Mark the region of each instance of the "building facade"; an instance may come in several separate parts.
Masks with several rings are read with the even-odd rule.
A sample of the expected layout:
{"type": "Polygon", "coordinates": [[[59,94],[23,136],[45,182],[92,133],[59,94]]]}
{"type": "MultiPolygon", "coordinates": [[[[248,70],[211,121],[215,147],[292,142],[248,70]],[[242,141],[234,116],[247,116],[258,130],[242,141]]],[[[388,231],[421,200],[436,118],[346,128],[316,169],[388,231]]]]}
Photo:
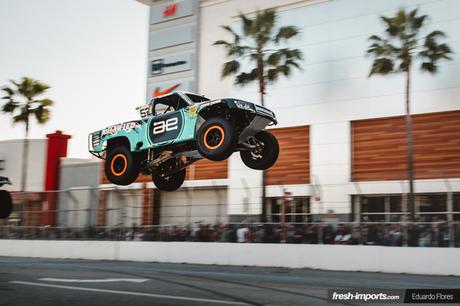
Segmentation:
{"type": "MultiPolygon", "coordinates": [[[[409,1],[315,0],[246,0],[159,1],[139,0],[150,7],[149,66],[154,65],[159,50],[164,50],[171,58],[192,48],[197,54],[188,64],[170,60],[195,77],[192,88],[210,98],[235,97],[253,102],[259,101],[257,84],[241,87],[234,86],[231,79],[221,79],[222,64],[227,60],[223,49],[212,45],[218,39],[232,39],[220,26],[227,25],[237,30],[239,12],[252,16],[259,9],[276,8],[279,25],[295,25],[301,30],[301,36],[288,46],[300,49],[305,57],[301,70],[289,77],[267,87],[266,105],[277,113],[279,125],[271,131],[278,137],[281,146],[280,159],[267,173],[267,203],[261,204],[261,173],[246,168],[236,153],[222,167],[224,176],[211,173],[202,180],[188,181],[209,192],[198,197],[212,198],[211,180],[219,181],[226,204],[227,219],[237,221],[246,216],[260,215],[262,205],[267,205],[268,219],[275,222],[280,219],[281,209],[288,193],[290,201],[286,212],[293,221],[317,220],[319,215],[330,219],[351,221],[368,220],[382,221],[401,220],[407,211],[406,198],[407,193],[405,128],[403,119],[404,111],[404,78],[400,75],[368,78],[371,61],[366,55],[370,35],[384,33],[379,16],[394,14],[398,8],[418,9],[420,13],[429,15],[428,31],[441,30],[447,34],[446,41],[454,51],[460,48],[460,4],[454,0],[430,1],[425,0],[409,1]],[[177,32],[190,39],[170,41],[165,46],[164,35],[177,32]]],[[[460,179],[460,85],[457,79],[459,58],[454,55],[453,60],[441,63],[440,70],[435,76],[413,70],[412,109],[414,116],[414,129],[416,212],[422,220],[458,218],[459,205],[460,179]]],[[[150,76],[149,87],[170,88],[180,82],[183,72],[163,70],[162,80],[171,79],[163,83],[150,76]]],[[[165,206],[171,201],[185,205],[186,197],[177,193],[173,199],[163,198],[165,206]]]]}
{"type": "MultiPolygon", "coordinates": [[[[460,84],[458,79],[460,58],[454,53],[460,49],[460,2],[453,0],[374,1],[350,0],[138,0],[150,8],[149,26],[147,99],[174,90],[195,91],[210,98],[233,97],[258,103],[259,99],[257,83],[242,87],[234,86],[231,79],[221,79],[222,64],[227,61],[223,49],[212,44],[219,39],[232,39],[220,26],[227,25],[239,30],[239,12],[253,16],[258,9],[275,8],[278,13],[278,25],[296,25],[302,33],[290,42],[290,47],[300,49],[304,55],[302,69],[267,87],[266,105],[276,113],[279,124],[269,130],[279,139],[280,155],[276,164],[266,172],[266,202],[262,204],[262,173],[244,167],[238,153],[223,162],[200,161],[187,168],[187,178],[182,188],[173,193],[161,192],[155,189],[149,176],[141,176],[129,187],[117,187],[107,182],[100,161],[62,160],[60,177],[61,188],[71,192],[59,194],[58,207],[62,210],[57,217],[58,225],[79,227],[90,225],[103,226],[237,222],[244,220],[259,220],[265,204],[268,222],[362,221],[393,222],[403,221],[408,213],[407,198],[406,148],[404,114],[404,79],[402,75],[368,77],[371,61],[366,55],[370,35],[384,33],[379,16],[394,14],[399,8],[418,9],[420,13],[430,15],[427,31],[442,30],[447,34],[446,41],[454,51],[453,60],[441,63],[439,72],[435,75],[424,74],[414,68],[411,91],[414,126],[414,142],[416,209],[417,218],[429,222],[439,220],[460,221],[460,84]]],[[[45,143],[35,146],[34,159],[44,159],[45,143]]],[[[5,160],[4,169],[9,169],[19,158],[0,155],[5,160]]],[[[18,173],[0,171],[0,175],[9,175],[15,184],[19,182],[18,173]]],[[[31,182],[30,186],[40,191],[45,182],[31,182]]],[[[38,173],[29,178],[44,177],[44,169],[37,169],[38,173]]],[[[13,154],[8,150],[0,150],[2,154],[13,154]]]]}

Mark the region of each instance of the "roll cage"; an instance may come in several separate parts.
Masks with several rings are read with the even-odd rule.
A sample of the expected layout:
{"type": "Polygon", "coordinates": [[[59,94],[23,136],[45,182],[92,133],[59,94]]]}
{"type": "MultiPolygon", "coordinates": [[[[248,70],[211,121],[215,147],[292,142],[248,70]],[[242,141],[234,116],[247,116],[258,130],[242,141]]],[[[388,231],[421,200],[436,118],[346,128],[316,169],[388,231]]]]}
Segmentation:
{"type": "Polygon", "coordinates": [[[190,106],[196,103],[202,103],[200,102],[210,101],[209,99],[203,96],[197,95],[192,93],[180,92],[174,92],[158,97],[154,98],[147,104],[136,108],[139,112],[143,120],[150,116],[156,116],[165,114],[169,112],[176,111],[190,106]]]}

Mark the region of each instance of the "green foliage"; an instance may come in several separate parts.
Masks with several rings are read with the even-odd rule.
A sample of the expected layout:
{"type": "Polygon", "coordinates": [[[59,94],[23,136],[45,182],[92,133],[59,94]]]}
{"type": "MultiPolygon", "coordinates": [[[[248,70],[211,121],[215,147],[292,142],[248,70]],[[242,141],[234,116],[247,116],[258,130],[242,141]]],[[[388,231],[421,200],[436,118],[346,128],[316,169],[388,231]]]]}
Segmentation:
{"type": "Polygon", "coordinates": [[[44,124],[50,119],[50,112],[49,108],[53,105],[53,101],[47,98],[39,99],[37,98],[45,93],[50,87],[47,85],[38,81],[24,76],[19,83],[10,79],[12,86],[6,86],[1,89],[6,94],[1,98],[7,101],[5,103],[2,107],[3,112],[12,116],[13,123],[24,123],[28,126],[30,121],[29,117],[33,115],[39,124],[44,124]]]}
{"type": "Polygon", "coordinates": [[[442,31],[434,31],[425,36],[424,39],[420,37],[420,33],[427,19],[427,15],[418,16],[416,8],[408,13],[401,9],[396,14],[394,17],[388,17],[382,16],[381,19],[384,23],[386,36],[382,37],[375,35],[369,37],[371,44],[366,52],[373,56],[374,60],[369,75],[378,74],[386,74],[396,72],[408,72],[416,59],[420,59],[422,62],[420,66],[420,70],[435,73],[437,70],[437,62],[442,59],[450,59],[451,49],[444,43],[438,43],[438,39],[446,36],[442,31]]]}
{"type": "Polygon", "coordinates": [[[299,34],[299,30],[292,26],[276,27],[277,16],[275,10],[268,9],[263,11],[258,11],[254,18],[250,18],[241,13],[239,15],[242,25],[242,35],[237,34],[230,26],[223,26],[221,27],[233,36],[233,41],[217,40],[213,45],[219,45],[224,47],[227,55],[231,60],[223,64],[222,77],[228,77],[235,74],[234,84],[242,86],[254,81],[258,81],[260,85],[260,89],[262,96],[264,93],[264,89],[267,82],[274,82],[282,75],[289,76],[293,68],[301,69],[299,62],[303,57],[301,51],[297,49],[280,48],[280,44],[287,41],[299,34]],[[248,68],[247,61],[254,65],[248,68]],[[242,71],[245,67],[249,70],[242,71]]]}

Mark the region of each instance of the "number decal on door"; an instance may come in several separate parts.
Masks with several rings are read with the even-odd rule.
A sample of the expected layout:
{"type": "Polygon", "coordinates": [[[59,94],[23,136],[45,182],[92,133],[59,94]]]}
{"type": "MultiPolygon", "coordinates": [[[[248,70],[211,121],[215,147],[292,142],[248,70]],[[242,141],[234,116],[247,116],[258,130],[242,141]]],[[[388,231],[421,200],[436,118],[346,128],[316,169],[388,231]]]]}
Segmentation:
{"type": "Polygon", "coordinates": [[[166,120],[154,122],[153,127],[153,133],[154,135],[161,134],[168,131],[172,131],[178,129],[178,127],[177,122],[178,124],[178,120],[177,116],[166,120]]]}

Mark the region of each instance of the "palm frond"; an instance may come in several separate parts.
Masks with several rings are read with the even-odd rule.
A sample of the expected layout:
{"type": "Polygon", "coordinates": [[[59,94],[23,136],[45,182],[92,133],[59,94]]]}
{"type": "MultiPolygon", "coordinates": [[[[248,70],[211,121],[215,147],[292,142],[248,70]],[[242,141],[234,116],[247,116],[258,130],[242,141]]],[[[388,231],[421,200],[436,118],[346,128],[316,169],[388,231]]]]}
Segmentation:
{"type": "Polygon", "coordinates": [[[422,71],[425,71],[431,73],[436,73],[438,69],[437,65],[432,62],[423,62],[420,67],[422,71]]]}
{"type": "Polygon", "coordinates": [[[228,32],[233,35],[234,41],[235,44],[239,43],[241,39],[240,35],[237,34],[231,27],[227,25],[224,25],[220,27],[222,28],[228,32]]]}
{"type": "MultiPolygon", "coordinates": [[[[298,34],[299,30],[293,26],[276,27],[277,16],[275,10],[270,9],[262,11],[258,11],[254,17],[250,18],[239,12],[239,17],[242,23],[242,30],[240,35],[227,26],[222,26],[226,31],[231,33],[234,37],[234,41],[217,40],[214,44],[222,46],[226,50],[229,61],[223,64],[222,71],[222,77],[234,75],[234,84],[242,86],[254,81],[259,81],[260,84],[266,84],[267,80],[272,81],[283,75],[288,76],[293,68],[301,69],[300,61],[303,57],[302,52],[298,49],[280,48],[282,49],[272,49],[274,45],[276,46],[282,42],[286,41],[298,34]],[[250,66],[254,67],[251,71],[244,72],[239,71],[245,66],[250,66]],[[245,58],[244,65],[240,60],[241,56],[245,58]]],[[[264,89],[260,89],[262,96],[264,93],[264,89]]]]}
{"type": "Polygon", "coordinates": [[[270,54],[267,59],[266,61],[268,65],[275,66],[279,64],[281,58],[281,54],[279,52],[275,52],[271,54],[270,54]]]}
{"type": "Polygon", "coordinates": [[[230,43],[224,40],[218,40],[214,42],[213,45],[220,45],[229,46],[230,44],[230,43]]]}
{"type": "Polygon", "coordinates": [[[238,61],[234,60],[224,63],[224,65],[222,71],[222,76],[223,78],[228,76],[232,74],[234,74],[238,72],[240,67],[240,63],[238,61]]]}
{"type": "Polygon", "coordinates": [[[379,58],[375,59],[373,63],[370,71],[369,76],[376,74],[380,74],[385,75],[389,73],[393,72],[394,67],[394,63],[390,58],[386,58],[382,57],[383,58],[379,58]]]}
{"type": "Polygon", "coordinates": [[[13,101],[9,101],[3,105],[2,110],[5,113],[13,113],[18,107],[18,103],[13,101]]]}
{"type": "Polygon", "coordinates": [[[299,34],[299,29],[293,26],[285,26],[280,28],[274,39],[275,43],[279,43],[282,40],[287,40],[299,34]]]}
{"type": "Polygon", "coordinates": [[[17,115],[13,116],[13,118],[12,119],[14,124],[23,122],[27,122],[28,120],[29,113],[24,111],[20,111],[22,112],[17,115]]]}
{"type": "Polygon", "coordinates": [[[7,86],[6,86],[2,88],[2,92],[3,91],[8,95],[6,96],[12,97],[14,94],[14,90],[7,86]]]}
{"type": "Polygon", "coordinates": [[[255,68],[248,73],[243,72],[236,76],[234,83],[235,85],[239,85],[242,86],[254,81],[258,80],[258,72],[257,68],[255,68]]]}
{"type": "Polygon", "coordinates": [[[31,112],[35,117],[37,121],[39,124],[43,124],[47,122],[50,118],[50,112],[47,108],[43,106],[40,106],[32,110],[31,111],[31,112]]]}
{"type": "Polygon", "coordinates": [[[254,22],[255,22],[255,30],[258,32],[262,32],[268,35],[271,33],[276,21],[276,14],[275,10],[271,9],[265,9],[267,10],[257,12],[254,22]]]}
{"type": "Polygon", "coordinates": [[[36,98],[46,92],[50,87],[46,84],[28,77],[23,77],[19,82],[12,80],[9,81],[15,86],[9,87],[7,86],[1,89],[8,95],[2,98],[8,101],[1,107],[3,112],[11,114],[13,123],[29,122],[29,116],[35,113],[36,120],[41,124],[47,122],[50,116],[50,112],[49,108],[55,103],[50,99],[46,98],[40,99],[36,98]]]}
{"type": "Polygon", "coordinates": [[[248,18],[241,12],[240,12],[238,16],[242,20],[243,28],[243,32],[245,36],[250,36],[254,35],[254,21],[248,18]]]}
{"type": "Polygon", "coordinates": [[[45,99],[38,100],[34,101],[34,102],[38,103],[43,106],[46,107],[52,106],[54,103],[54,101],[50,99],[45,98],[45,99]]]}

